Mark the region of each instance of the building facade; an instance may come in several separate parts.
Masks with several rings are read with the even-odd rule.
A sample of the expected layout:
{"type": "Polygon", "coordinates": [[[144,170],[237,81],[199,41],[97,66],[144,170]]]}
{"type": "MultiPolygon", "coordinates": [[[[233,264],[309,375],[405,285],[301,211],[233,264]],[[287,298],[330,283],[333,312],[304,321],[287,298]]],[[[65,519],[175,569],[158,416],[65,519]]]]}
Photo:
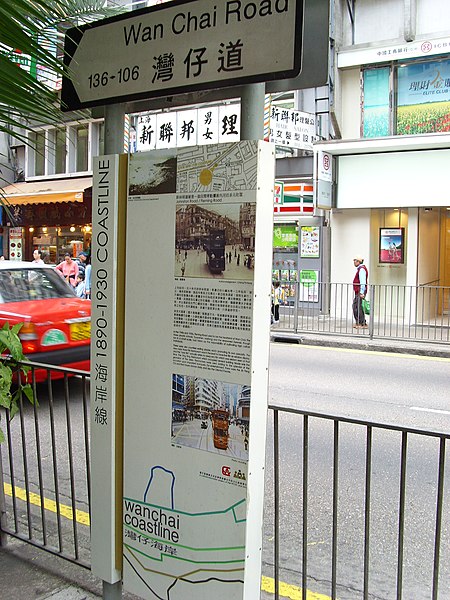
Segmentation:
{"type": "MultiPolygon", "coordinates": [[[[386,1],[358,0],[352,3],[338,2],[335,6],[336,53],[334,75],[334,96],[331,108],[336,124],[331,136],[334,140],[316,144],[315,151],[327,152],[333,160],[334,206],[330,212],[331,243],[330,278],[332,282],[351,282],[354,255],[364,256],[372,284],[400,286],[450,285],[450,192],[446,183],[446,170],[450,157],[450,13],[445,0],[392,0],[386,1]],[[390,257],[388,248],[389,232],[396,239],[398,251],[390,257]]],[[[448,312],[449,306],[442,306],[441,311],[448,312]]]]}

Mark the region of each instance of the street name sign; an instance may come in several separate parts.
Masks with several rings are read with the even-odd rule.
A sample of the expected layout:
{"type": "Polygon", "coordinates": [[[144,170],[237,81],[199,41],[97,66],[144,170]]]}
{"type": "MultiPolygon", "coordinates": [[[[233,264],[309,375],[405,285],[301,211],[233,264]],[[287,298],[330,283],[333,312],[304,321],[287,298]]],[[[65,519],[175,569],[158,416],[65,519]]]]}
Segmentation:
{"type": "Polygon", "coordinates": [[[67,111],[108,104],[265,81],[296,77],[301,69],[303,14],[303,0],[228,0],[216,2],[209,0],[181,0],[124,14],[68,30],[65,39],[65,63],[69,71],[62,84],[62,109],[67,111]]]}

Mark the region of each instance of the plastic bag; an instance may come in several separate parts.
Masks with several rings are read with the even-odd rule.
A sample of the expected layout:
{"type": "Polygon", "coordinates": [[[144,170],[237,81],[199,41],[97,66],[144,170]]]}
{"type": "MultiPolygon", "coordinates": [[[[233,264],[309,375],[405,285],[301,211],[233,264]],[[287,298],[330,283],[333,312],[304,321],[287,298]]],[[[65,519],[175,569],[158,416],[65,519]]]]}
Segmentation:
{"type": "Polygon", "coordinates": [[[363,313],[366,315],[370,315],[370,300],[363,298],[361,301],[363,313]]]}

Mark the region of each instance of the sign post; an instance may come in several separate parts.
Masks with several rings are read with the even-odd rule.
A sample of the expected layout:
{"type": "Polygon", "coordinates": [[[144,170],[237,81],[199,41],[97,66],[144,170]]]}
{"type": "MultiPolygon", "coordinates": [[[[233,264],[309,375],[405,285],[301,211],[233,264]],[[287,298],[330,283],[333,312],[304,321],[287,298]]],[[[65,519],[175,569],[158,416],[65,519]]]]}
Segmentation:
{"type": "Polygon", "coordinates": [[[229,0],[214,4],[207,0],[184,0],[128,13],[68,30],[65,40],[65,62],[71,75],[62,79],[62,110],[73,110],[112,103],[176,94],[220,87],[243,85],[297,76],[301,69],[302,29],[303,25],[303,0],[274,0],[258,3],[229,0]],[[273,35],[282,30],[283,36],[273,35]]]}

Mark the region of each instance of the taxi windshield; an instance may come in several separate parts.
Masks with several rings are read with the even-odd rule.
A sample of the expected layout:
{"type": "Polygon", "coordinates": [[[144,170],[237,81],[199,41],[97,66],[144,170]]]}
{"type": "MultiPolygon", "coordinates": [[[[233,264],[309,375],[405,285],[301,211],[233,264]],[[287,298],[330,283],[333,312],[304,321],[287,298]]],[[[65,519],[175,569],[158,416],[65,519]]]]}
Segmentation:
{"type": "Polygon", "coordinates": [[[0,303],[18,302],[27,301],[72,297],[76,294],[63,279],[60,275],[50,268],[38,269],[25,269],[4,269],[0,270],[0,303]]]}

